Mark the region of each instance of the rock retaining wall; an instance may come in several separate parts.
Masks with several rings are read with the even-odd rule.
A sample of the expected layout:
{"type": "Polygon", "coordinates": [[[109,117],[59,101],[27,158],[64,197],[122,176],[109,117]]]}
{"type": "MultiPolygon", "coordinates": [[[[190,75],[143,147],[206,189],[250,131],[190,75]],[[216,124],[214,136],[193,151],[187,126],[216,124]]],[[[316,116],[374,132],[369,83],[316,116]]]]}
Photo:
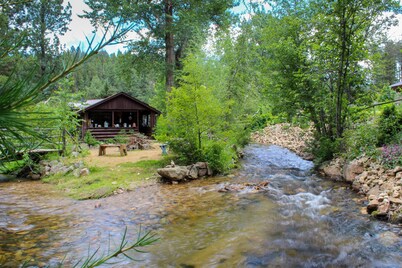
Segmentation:
{"type": "Polygon", "coordinates": [[[88,175],[90,172],[88,168],[86,167],[82,161],[70,164],[66,164],[59,160],[45,161],[44,160],[39,163],[40,166],[39,171],[40,169],[39,177],[43,177],[56,174],[61,174],[65,175],[71,172],[74,176],[79,177],[88,175]]]}
{"type": "Polygon", "coordinates": [[[353,189],[367,198],[368,205],[366,209],[368,213],[377,218],[398,223],[402,223],[402,167],[398,166],[392,169],[387,169],[377,162],[365,157],[364,157],[347,162],[340,158],[335,159],[330,162],[325,164],[319,168],[319,172],[324,176],[331,179],[342,180],[351,183],[353,189]]]}

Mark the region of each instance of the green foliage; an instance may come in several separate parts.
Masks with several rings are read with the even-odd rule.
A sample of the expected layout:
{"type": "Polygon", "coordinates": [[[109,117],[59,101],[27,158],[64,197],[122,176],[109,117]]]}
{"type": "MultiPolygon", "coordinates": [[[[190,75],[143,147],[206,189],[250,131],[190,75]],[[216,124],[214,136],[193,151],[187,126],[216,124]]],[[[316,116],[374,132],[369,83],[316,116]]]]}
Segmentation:
{"type": "Polygon", "coordinates": [[[90,199],[97,199],[113,195],[114,191],[119,189],[132,190],[153,177],[157,168],[161,168],[167,165],[171,159],[167,157],[160,160],[146,160],[133,163],[124,163],[111,167],[89,166],[90,173],[86,176],[76,177],[73,173],[63,174],[61,173],[49,176],[42,179],[43,182],[54,184],[57,188],[71,197],[79,200],[90,199]]]}
{"type": "Polygon", "coordinates": [[[226,27],[230,21],[231,13],[227,10],[236,5],[236,1],[230,0],[190,1],[167,1],[161,2],[137,1],[136,4],[124,4],[110,0],[101,0],[97,1],[84,1],[90,7],[90,11],[85,11],[85,17],[90,19],[94,26],[103,25],[118,18],[136,25],[133,29],[140,38],[133,40],[128,48],[140,58],[143,55],[152,55],[153,57],[165,60],[162,68],[165,72],[166,90],[170,91],[175,81],[174,76],[174,69],[180,70],[182,66],[182,58],[188,54],[189,47],[193,43],[201,43],[207,36],[211,23],[214,23],[220,27],[226,27]],[[164,57],[161,57],[161,51],[164,51],[164,57]]]}
{"type": "Polygon", "coordinates": [[[141,228],[135,241],[131,243],[127,240],[127,228],[126,226],[120,245],[116,249],[112,251],[108,251],[107,253],[100,256],[97,256],[99,248],[96,250],[81,263],[81,261],[72,267],[77,267],[88,268],[97,267],[108,263],[108,261],[119,256],[119,255],[123,255],[129,259],[134,260],[134,259],[126,254],[131,251],[142,253],[145,253],[142,248],[153,244],[159,240],[156,236],[156,234],[151,231],[149,231],[144,234],[141,233],[141,228]]]}
{"type": "Polygon", "coordinates": [[[250,121],[247,125],[246,127],[252,131],[260,130],[264,128],[268,125],[276,124],[278,123],[282,123],[283,119],[282,121],[279,116],[274,116],[271,112],[267,112],[263,113],[261,109],[258,112],[252,115],[250,121]]]}
{"type": "Polygon", "coordinates": [[[236,153],[233,148],[229,148],[226,143],[212,141],[207,144],[203,150],[203,155],[208,163],[212,170],[217,171],[221,173],[224,173],[235,167],[234,160],[236,157],[236,153]]]}
{"type": "Polygon", "coordinates": [[[314,161],[316,164],[320,164],[326,161],[328,161],[334,158],[334,156],[340,152],[340,140],[338,140],[334,141],[326,137],[322,136],[317,139],[310,145],[310,149],[313,155],[315,156],[314,161]]]}
{"type": "Polygon", "coordinates": [[[395,105],[385,107],[379,119],[378,125],[380,132],[378,138],[377,145],[380,146],[391,143],[394,141],[399,142],[402,135],[402,113],[397,111],[395,105]]]}
{"type": "MultiPolygon", "coordinates": [[[[127,28],[122,29],[122,24],[118,23],[112,32],[107,30],[98,45],[94,43],[94,38],[88,40],[88,48],[86,52],[81,55],[76,54],[66,62],[63,69],[55,74],[46,77],[38,82],[32,82],[33,70],[27,74],[23,73],[18,75],[11,73],[4,84],[0,84],[0,165],[8,161],[14,161],[17,153],[35,148],[34,145],[28,142],[30,139],[46,141],[47,137],[33,128],[34,121],[45,123],[45,115],[38,113],[34,114],[30,108],[32,105],[36,104],[41,94],[50,87],[54,85],[76,69],[89,59],[95,55],[106,46],[117,41],[123,37],[126,33],[132,29],[133,25],[128,25],[127,28]]],[[[9,42],[9,40],[0,39],[0,46],[4,51],[0,54],[1,63],[7,60],[7,56],[13,54],[17,55],[22,46],[22,42],[9,42]]],[[[72,125],[66,125],[66,127],[75,127],[72,125]]]]}
{"type": "Polygon", "coordinates": [[[331,140],[342,138],[344,130],[351,124],[350,109],[354,107],[369,105],[373,102],[373,93],[376,87],[371,85],[374,81],[366,78],[373,76],[372,69],[363,66],[361,62],[372,60],[370,47],[377,47],[382,31],[392,21],[389,16],[384,16],[384,12],[399,7],[399,1],[378,2],[370,0],[364,1],[297,1],[280,0],[270,1],[271,9],[267,12],[261,12],[253,16],[252,23],[255,27],[257,35],[256,49],[262,56],[258,66],[266,76],[264,80],[269,98],[272,102],[272,112],[275,114],[283,112],[287,114],[289,120],[299,115],[313,122],[319,135],[331,140]]]}
{"type": "Polygon", "coordinates": [[[99,144],[99,141],[95,139],[92,135],[90,131],[87,131],[85,134],[84,138],[84,142],[88,144],[90,146],[95,146],[99,144]]]}
{"type": "Polygon", "coordinates": [[[346,159],[353,159],[358,157],[364,154],[365,155],[371,157],[378,157],[378,151],[376,147],[379,131],[377,125],[372,122],[363,122],[358,125],[353,129],[349,129],[344,132],[344,137],[342,141],[343,154],[346,159]]]}
{"type": "Polygon", "coordinates": [[[156,138],[161,141],[168,142],[170,150],[176,153],[178,160],[187,163],[193,163],[199,161],[211,161],[214,171],[223,172],[227,170],[232,164],[233,160],[237,156],[229,149],[233,144],[237,144],[238,132],[233,131],[245,126],[232,120],[230,114],[230,103],[223,98],[220,89],[216,88],[212,85],[207,87],[209,80],[214,80],[209,63],[203,60],[206,59],[202,55],[189,55],[184,62],[184,67],[182,75],[180,78],[181,82],[179,87],[173,88],[167,97],[167,115],[159,117],[156,133],[156,138]]]}

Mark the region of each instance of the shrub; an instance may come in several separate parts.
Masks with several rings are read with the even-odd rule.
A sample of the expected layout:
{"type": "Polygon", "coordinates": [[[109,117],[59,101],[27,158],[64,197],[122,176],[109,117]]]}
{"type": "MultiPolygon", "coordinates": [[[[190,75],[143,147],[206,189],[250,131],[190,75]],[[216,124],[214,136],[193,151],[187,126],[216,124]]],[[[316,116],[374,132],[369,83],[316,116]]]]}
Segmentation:
{"type": "Polygon", "coordinates": [[[173,151],[177,156],[177,160],[179,164],[190,164],[198,161],[202,161],[203,157],[202,158],[202,153],[197,147],[195,143],[188,140],[183,139],[179,138],[174,138],[176,139],[171,139],[168,144],[171,151],[173,151]]]}
{"type": "Polygon", "coordinates": [[[228,148],[224,144],[216,142],[210,142],[203,150],[203,154],[211,169],[215,172],[220,173],[224,173],[234,167],[234,161],[236,158],[236,152],[232,149],[228,148]]]}
{"type": "Polygon", "coordinates": [[[329,160],[333,159],[336,154],[339,153],[340,149],[340,140],[331,140],[330,138],[326,137],[321,137],[317,139],[311,144],[310,145],[310,150],[313,155],[314,155],[316,164],[319,164],[329,160]]]}
{"type": "Polygon", "coordinates": [[[94,138],[90,132],[91,131],[87,131],[85,134],[84,138],[84,142],[88,144],[90,146],[94,146],[99,144],[99,141],[98,141],[94,138]]]}
{"type": "Polygon", "coordinates": [[[395,105],[385,107],[379,120],[378,126],[380,131],[378,137],[377,145],[382,146],[386,144],[389,144],[395,141],[400,142],[396,138],[401,136],[402,128],[402,113],[397,111],[395,105]]]}
{"type": "Polygon", "coordinates": [[[373,124],[368,123],[362,124],[357,126],[353,129],[346,130],[344,133],[344,137],[342,140],[343,156],[348,159],[352,159],[364,154],[368,156],[372,156],[372,157],[376,156],[378,152],[376,148],[378,137],[379,129],[373,124]]]}

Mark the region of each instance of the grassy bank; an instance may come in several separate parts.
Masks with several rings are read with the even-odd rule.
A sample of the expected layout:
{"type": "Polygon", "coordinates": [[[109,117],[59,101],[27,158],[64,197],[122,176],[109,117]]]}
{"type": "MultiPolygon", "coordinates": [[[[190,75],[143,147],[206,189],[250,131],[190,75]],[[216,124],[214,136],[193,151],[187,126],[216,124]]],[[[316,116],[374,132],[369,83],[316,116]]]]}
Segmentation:
{"type": "Polygon", "coordinates": [[[170,159],[164,158],[160,160],[145,160],[132,163],[133,162],[122,163],[112,167],[89,166],[90,174],[85,176],[76,177],[72,174],[63,175],[59,174],[50,176],[42,179],[43,182],[54,184],[60,190],[64,192],[69,196],[75,199],[95,199],[109,196],[119,191],[129,191],[147,182],[150,182],[155,179],[156,169],[164,166],[171,161],[170,159]]]}

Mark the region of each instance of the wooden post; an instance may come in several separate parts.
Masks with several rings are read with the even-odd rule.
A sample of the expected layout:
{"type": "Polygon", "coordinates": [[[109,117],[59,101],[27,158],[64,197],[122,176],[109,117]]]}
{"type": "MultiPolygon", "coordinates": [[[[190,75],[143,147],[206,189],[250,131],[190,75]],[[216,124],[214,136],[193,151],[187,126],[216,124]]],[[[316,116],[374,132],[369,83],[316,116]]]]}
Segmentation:
{"type": "Polygon", "coordinates": [[[137,118],[136,127],[138,130],[138,132],[140,127],[139,114],[139,110],[137,110],[137,118]]]}
{"type": "MultiPolygon", "coordinates": [[[[84,112],[84,118],[82,124],[82,129],[81,138],[83,139],[85,136],[86,132],[88,128],[88,122],[89,118],[88,117],[88,113],[86,112],[84,112]]],[[[90,121],[89,123],[91,123],[90,121]]]]}
{"type": "Polygon", "coordinates": [[[66,130],[67,129],[63,128],[62,133],[62,149],[61,153],[64,157],[65,156],[66,148],[66,130]]]}

